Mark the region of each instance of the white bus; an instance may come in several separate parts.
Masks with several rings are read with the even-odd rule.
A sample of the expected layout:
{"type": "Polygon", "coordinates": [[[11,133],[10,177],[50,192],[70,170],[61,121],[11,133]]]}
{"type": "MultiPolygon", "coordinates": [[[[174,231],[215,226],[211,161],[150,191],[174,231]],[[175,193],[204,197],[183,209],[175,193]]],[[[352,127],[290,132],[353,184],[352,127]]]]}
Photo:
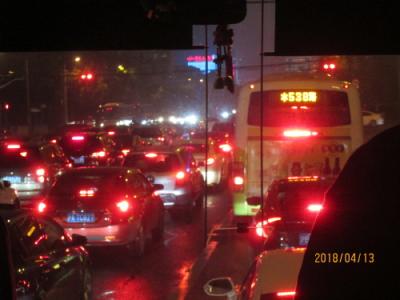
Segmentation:
{"type": "MultiPolygon", "coordinates": [[[[264,195],[273,179],[294,176],[336,176],[343,167],[352,152],[363,143],[363,128],[359,94],[357,89],[350,82],[334,80],[320,75],[300,74],[296,75],[276,75],[265,78],[263,86],[263,157],[264,195]]],[[[232,167],[232,175],[231,186],[233,197],[233,206],[234,218],[237,223],[248,223],[250,218],[256,214],[260,207],[254,199],[261,197],[260,162],[260,121],[261,101],[260,82],[244,85],[239,94],[235,128],[234,147],[234,159],[232,167]]]]}

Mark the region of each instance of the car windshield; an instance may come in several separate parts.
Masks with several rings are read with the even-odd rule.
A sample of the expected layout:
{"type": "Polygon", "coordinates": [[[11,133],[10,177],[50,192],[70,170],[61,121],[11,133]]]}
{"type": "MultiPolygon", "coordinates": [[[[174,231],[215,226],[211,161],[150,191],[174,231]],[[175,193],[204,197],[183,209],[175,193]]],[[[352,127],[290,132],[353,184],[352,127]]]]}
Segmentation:
{"type": "Polygon", "coordinates": [[[134,154],[127,157],[124,162],[124,166],[127,167],[140,169],[143,173],[152,172],[169,172],[178,171],[182,167],[182,163],[180,162],[179,157],[175,154],[150,153],[144,154],[134,154]]]}
{"type": "MultiPolygon", "coordinates": [[[[399,286],[395,276],[381,276],[389,283],[382,287],[369,282],[369,276],[386,273],[377,268],[390,256],[394,271],[399,258],[385,253],[396,252],[400,201],[384,194],[392,189],[395,195],[399,179],[396,148],[400,137],[392,137],[392,144],[376,143],[378,136],[400,125],[400,70],[399,35],[386,30],[382,19],[391,19],[380,10],[389,7],[389,1],[365,1],[361,4],[320,1],[260,0],[150,0],[130,1],[132,10],[121,1],[6,1],[0,8],[0,184],[1,203],[15,203],[39,216],[44,214],[62,226],[70,236],[77,234],[87,238],[87,244],[62,248],[27,259],[24,266],[15,268],[17,297],[114,300],[145,299],[211,299],[212,286],[204,287],[211,278],[231,277],[235,286],[241,282],[276,228],[297,247],[305,247],[320,223],[327,236],[333,232],[352,233],[352,237],[337,236],[327,243],[338,252],[373,253],[376,247],[386,247],[373,264],[359,263],[314,263],[309,282],[320,287],[324,277],[333,283],[341,278],[349,288],[355,281],[364,279],[366,291],[375,287],[378,294],[399,286]],[[364,201],[354,209],[349,205],[370,196],[376,203],[374,214],[364,219],[364,201]],[[318,275],[321,269],[347,274],[336,278],[318,275]],[[362,150],[370,141],[378,155],[363,156],[362,150]],[[72,205],[59,209],[50,203],[53,196],[72,205]],[[47,144],[42,150],[12,144],[11,139],[28,145],[47,144]],[[121,182],[114,171],[121,168],[132,171],[121,182]],[[355,215],[343,226],[342,211],[350,210],[355,215]],[[362,21],[356,16],[367,8],[377,8],[362,21]],[[390,41],[396,48],[380,53],[376,50],[390,41]],[[280,15],[284,2],[289,2],[291,16],[280,15]],[[287,220],[300,226],[279,228],[278,222],[287,220]],[[243,19],[226,23],[223,17],[229,13],[243,19]],[[380,40],[369,30],[356,31],[373,23],[380,40]],[[97,200],[108,205],[102,210],[89,206],[97,200]],[[352,162],[357,170],[349,176],[344,171],[352,162]],[[5,3],[22,3],[13,12],[5,3]],[[88,262],[76,254],[87,249],[88,262]],[[374,165],[374,172],[364,171],[363,165],[374,165]],[[352,196],[357,191],[363,191],[359,197],[352,196]],[[341,37],[348,38],[351,49],[341,37]],[[203,16],[214,20],[204,23],[203,16]],[[277,181],[286,181],[275,189],[277,181]],[[91,197],[92,188],[99,197],[91,197]],[[356,46],[366,40],[364,48],[356,46]],[[320,29],[320,36],[311,29],[320,29]]],[[[246,298],[257,299],[279,296],[262,290],[258,284],[264,280],[258,268],[246,282],[246,298]]],[[[277,292],[294,292],[297,278],[286,281],[276,272],[264,282],[273,282],[277,292]]],[[[397,15],[390,28],[399,29],[398,7],[388,12],[397,15]]],[[[235,298],[233,291],[215,298],[235,298]]]]}

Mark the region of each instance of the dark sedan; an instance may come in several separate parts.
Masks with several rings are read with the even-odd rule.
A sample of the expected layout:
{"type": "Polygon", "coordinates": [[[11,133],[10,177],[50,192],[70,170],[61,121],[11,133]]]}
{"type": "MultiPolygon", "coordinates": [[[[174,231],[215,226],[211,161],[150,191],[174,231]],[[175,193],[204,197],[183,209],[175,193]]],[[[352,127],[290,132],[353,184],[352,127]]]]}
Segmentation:
{"type": "Polygon", "coordinates": [[[16,280],[16,289],[17,299],[55,299],[59,300],[82,299],[90,299],[92,290],[89,254],[84,247],[87,238],[77,235],[69,236],[58,224],[48,217],[35,215],[32,211],[17,209],[3,205],[0,209],[0,216],[7,226],[10,233],[12,256],[16,280]]]}

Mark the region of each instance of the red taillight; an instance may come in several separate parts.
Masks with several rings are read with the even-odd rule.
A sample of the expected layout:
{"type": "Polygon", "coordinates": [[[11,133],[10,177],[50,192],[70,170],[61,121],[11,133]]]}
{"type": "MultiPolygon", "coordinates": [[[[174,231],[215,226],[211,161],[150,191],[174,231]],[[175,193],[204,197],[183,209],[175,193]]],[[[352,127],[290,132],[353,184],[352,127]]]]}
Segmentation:
{"type": "Polygon", "coordinates": [[[43,213],[45,210],[47,206],[44,202],[42,202],[42,201],[38,203],[37,210],[39,213],[43,213]]]}
{"type": "Polygon", "coordinates": [[[21,152],[20,151],[20,156],[25,158],[26,157],[28,156],[28,153],[25,151],[21,152]]]}
{"type": "Polygon", "coordinates": [[[146,152],[145,157],[150,158],[156,158],[158,155],[155,153],[147,153],[146,152]]]}
{"type": "Polygon", "coordinates": [[[114,136],[115,135],[115,131],[108,131],[108,135],[110,136],[114,136]]]}
{"type": "Polygon", "coordinates": [[[181,171],[180,171],[176,173],[176,178],[177,180],[181,180],[185,179],[185,172],[181,171]]]}
{"type": "Polygon", "coordinates": [[[131,149],[124,149],[120,151],[122,152],[124,156],[127,156],[129,154],[130,150],[131,149]]]}
{"type": "Polygon", "coordinates": [[[97,158],[104,158],[106,156],[106,152],[104,151],[100,151],[92,153],[92,157],[97,158]]]}
{"type": "Polygon", "coordinates": [[[130,206],[129,202],[127,200],[123,200],[119,202],[116,205],[119,209],[121,212],[127,212],[129,210],[130,206]]]}
{"type": "Polygon", "coordinates": [[[84,136],[72,136],[72,141],[83,141],[84,140],[84,136]]]}
{"type": "Polygon", "coordinates": [[[310,204],[309,206],[308,204],[308,208],[307,206],[308,211],[313,212],[320,212],[323,208],[324,207],[320,204],[310,204]]]}
{"type": "Polygon", "coordinates": [[[257,236],[262,237],[268,237],[264,230],[264,226],[271,224],[278,221],[281,221],[281,217],[272,217],[265,220],[262,222],[258,222],[256,225],[256,232],[257,236]]]}
{"type": "Polygon", "coordinates": [[[208,158],[207,161],[207,165],[213,165],[215,163],[215,159],[211,157],[212,158],[208,158]]]}
{"type": "Polygon", "coordinates": [[[50,142],[50,143],[55,144],[57,143],[57,140],[56,139],[52,139],[50,142]]]}
{"type": "Polygon", "coordinates": [[[232,147],[231,145],[227,144],[221,144],[219,147],[220,150],[226,153],[227,153],[231,152],[233,148],[232,147]]]}
{"type": "Polygon", "coordinates": [[[295,291],[286,291],[282,292],[278,292],[276,295],[279,297],[293,297],[297,294],[296,293],[295,291]]]}
{"type": "Polygon", "coordinates": [[[42,168],[39,168],[35,170],[35,173],[37,177],[39,182],[42,183],[46,182],[45,181],[46,170],[42,168]]]}
{"type": "Polygon", "coordinates": [[[244,178],[241,176],[235,176],[233,180],[234,184],[234,185],[239,186],[243,185],[244,183],[244,178]]]}
{"type": "Polygon", "coordinates": [[[292,138],[311,137],[319,135],[318,134],[318,132],[305,129],[289,129],[291,130],[286,130],[283,132],[283,136],[285,137],[292,138]]]}
{"type": "Polygon", "coordinates": [[[82,197],[93,197],[95,193],[96,189],[93,188],[93,189],[80,190],[79,192],[79,196],[82,197]]]}
{"type": "Polygon", "coordinates": [[[157,140],[164,142],[165,140],[165,138],[163,137],[158,137],[157,140]]]}
{"type": "Polygon", "coordinates": [[[232,166],[232,191],[237,192],[243,192],[244,190],[244,178],[245,180],[244,171],[244,166],[242,162],[234,162],[232,166]]]}
{"type": "Polygon", "coordinates": [[[20,149],[21,147],[21,145],[19,144],[8,144],[7,147],[7,149],[11,149],[9,150],[16,149],[20,149]]]}

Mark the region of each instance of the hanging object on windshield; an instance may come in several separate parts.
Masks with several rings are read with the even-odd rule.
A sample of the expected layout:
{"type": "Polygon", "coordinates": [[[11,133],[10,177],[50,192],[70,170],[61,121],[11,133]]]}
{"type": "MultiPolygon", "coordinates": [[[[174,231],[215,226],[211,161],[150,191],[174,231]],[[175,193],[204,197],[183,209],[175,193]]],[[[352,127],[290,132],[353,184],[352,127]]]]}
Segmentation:
{"type": "Polygon", "coordinates": [[[218,76],[214,84],[214,89],[223,89],[225,86],[230,92],[234,93],[233,64],[231,46],[233,43],[233,30],[228,28],[228,25],[218,25],[214,33],[214,43],[217,47],[217,56],[214,62],[217,66],[217,72],[218,76]],[[222,66],[225,62],[225,78],[222,77],[222,66]]]}

